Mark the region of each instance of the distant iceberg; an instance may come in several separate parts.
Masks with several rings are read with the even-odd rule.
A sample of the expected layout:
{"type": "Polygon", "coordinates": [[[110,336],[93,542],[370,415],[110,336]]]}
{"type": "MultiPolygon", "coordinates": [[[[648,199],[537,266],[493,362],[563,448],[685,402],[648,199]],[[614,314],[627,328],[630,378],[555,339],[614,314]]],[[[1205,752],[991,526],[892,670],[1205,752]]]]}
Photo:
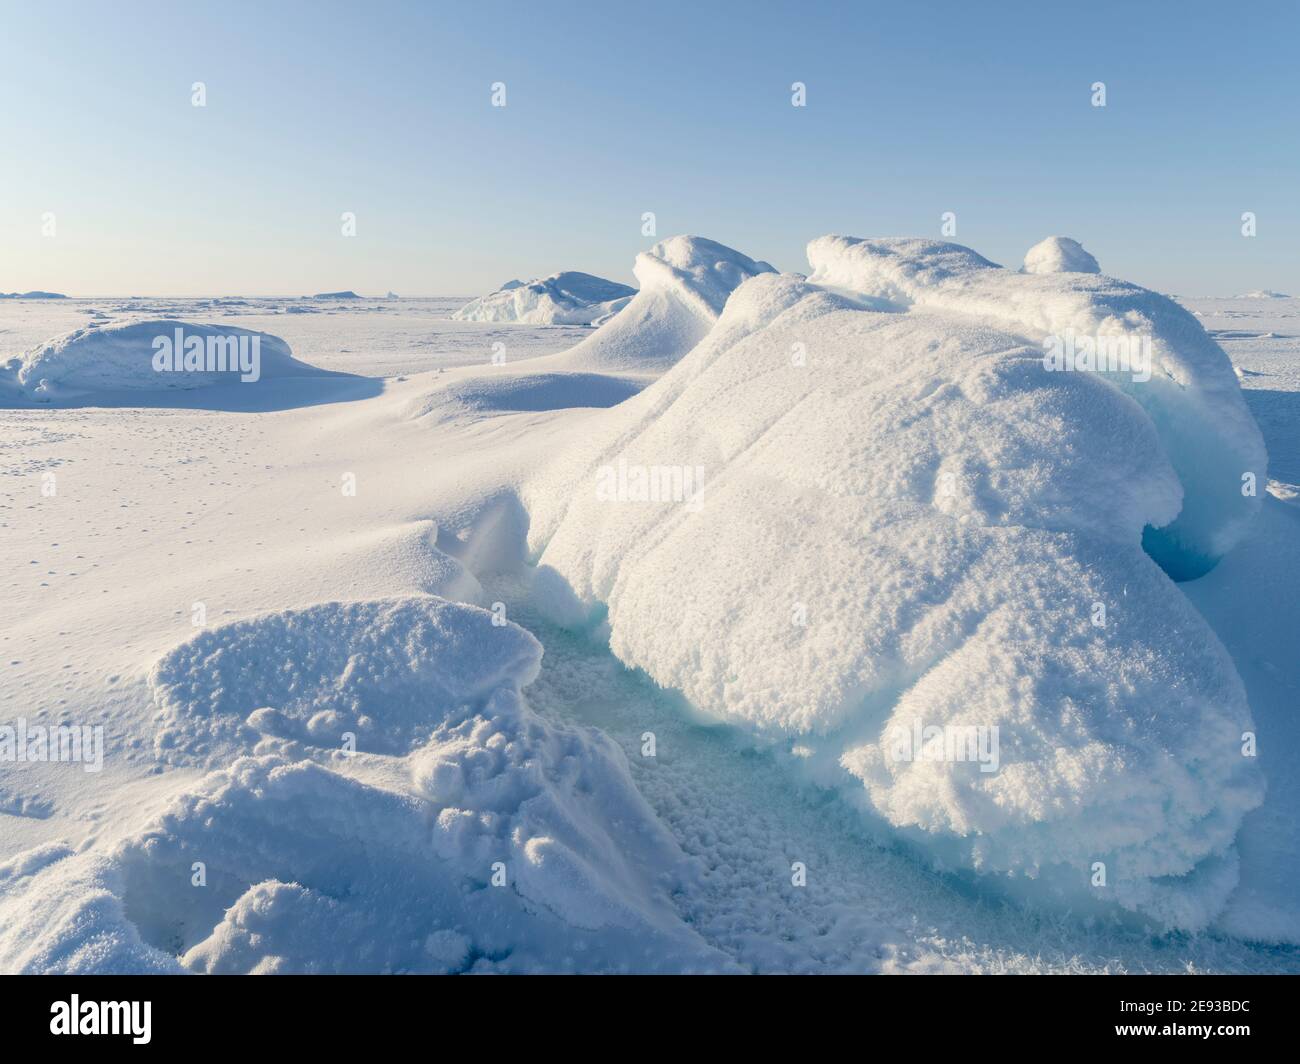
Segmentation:
{"type": "Polygon", "coordinates": [[[567,271],[530,281],[511,280],[496,291],[473,300],[452,315],[454,320],[545,325],[551,324],[590,325],[621,310],[637,292],[632,287],[581,272],[567,271]]]}

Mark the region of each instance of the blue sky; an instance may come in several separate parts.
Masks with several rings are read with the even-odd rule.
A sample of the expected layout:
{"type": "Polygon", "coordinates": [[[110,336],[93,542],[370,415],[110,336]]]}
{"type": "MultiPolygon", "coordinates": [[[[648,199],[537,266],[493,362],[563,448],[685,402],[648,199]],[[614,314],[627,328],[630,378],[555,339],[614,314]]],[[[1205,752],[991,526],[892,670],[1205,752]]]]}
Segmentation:
{"type": "Polygon", "coordinates": [[[804,244],[818,234],[938,236],[942,212],[957,213],[957,240],[1004,264],[1018,264],[1027,246],[1054,232],[1082,240],[1107,272],[1176,294],[1228,294],[1264,287],[1300,293],[1300,136],[1300,3],[769,3],[368,3],[123,3],[0,3],[0,290],[43,288],[78,294],[298,294],[342,287],[373,294],[476,294],[509,279],[574,268],[628,281],[645,211],[656,212],[659,237],[685,232],[708,236],[788,270],[805,269],[804,244]],[[1241,212],[1256,212],[1258,236],[1241,236],[1241,212]],[[1090,106],[1092,82],[1106,82],[1107,107],[1090,106]],[[807,107],[791,107],[792,82],[807,84],[807,107]],[[491,107],[490,85],[506,83],[507,107],[491,107]],[[206,83],[207,107],[191,107],[192,82],[206,83]],[[341,212],[356,213],[357,236],[341,236],[341,212]],[[54,212],[55,236],[41,235],[44,213],[54,212]]]}

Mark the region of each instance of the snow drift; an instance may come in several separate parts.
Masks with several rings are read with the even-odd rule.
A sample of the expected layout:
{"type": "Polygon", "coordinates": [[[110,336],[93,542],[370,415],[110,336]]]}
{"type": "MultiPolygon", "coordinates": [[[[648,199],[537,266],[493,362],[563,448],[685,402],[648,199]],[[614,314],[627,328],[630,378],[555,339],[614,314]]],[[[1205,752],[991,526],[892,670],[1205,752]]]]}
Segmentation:
{"type": "Polygon", "coordinates": [[[51,339],[0,367],[0,375],[7,370],[9,392],[34,401],[55,401],[100,393],[186,390],[239,382],[247,384],[274,377],[333,375],[293,358],[288,345],[279,337],[224,325],[207,325],[168,319],[86,327],[51,339]]]}
{"type": "Polygon", "coordinates": [[[632,287],[581,272],[565,271],[527,282],[510,281],[499,290],[471,301],[451,316],[456,320],[488,322],[510,322],[540,325],[555,324],[578,325],[592,324],[622,309],[637,292],[632,287]]]}
{"type": "Polygon", "coordinates": [[[711,330],[733,289],[756,274],[774,272],[772,267],[713,241],[697,237],[677,236],[663,241],[637,256],[633,271],[640,287],[629,303],[597,332],[555,361],[567,368],[622,373],[662,373],[693,347],[711,330]]]}
{"type": "Polygon", "coordinates": [[[47,846],[0,865],[0,968],[6,971],[419,972],[564,970],[564,958],[588,971],[721,969],[728,963],[680,920],[664,892],[694,871],[632,783],[623,751],[595,729],[541,719],[527,706],[521,690],[537,673],[542,648],[528,633],[477,608],[417,597],[319,606],[273,613],[205,632],[160,660],[152,679],[160,711],[159,747],[168,760],[202,764],[220,753],[225,765],[180,793],[149,823],[103,855],[47,846]]]}
{"type": "MultiPolygon", "coordinates": [[[[1244,533],[1258,501],[1240,493],[1243,472],[1263,476],[1264,452],[1226,357],[1184,310],[1137,286],[1084,273],[1024,274],[998,268],[964,247],[930,241],[823,238],[809,244],[812,277],[757,275],[736,287],[715,323],[703,312],[693,319],[701,341],[653,386],[589,423],[590,440],[529,486],[537,605],[560,623],[604,632],[615,655],[683,694],[706,715],[745,726],[785,748],[821,782],[841,788],[945,866],[1005,874],[1074,905],[1111,899],[1177,928],[1202,928],[1217,913],[1236,881],[1233,839],[1242,816],[1261,801],[1262,781],[1241,740],[1252,725],[1241,682],[1219,640],[1151,558],[1177,571],[1219,556],[1244,533]],[[1154,372],[1143,384],[1119,372],[1052,372],[1043,360],[1048,334],[1102,335],[1123,330],[1150,330],[1154,372]],[[959,756],[973,736],[992,757],[959,756]]],[[[718,307],[726,293],[678,273],[640,319],[626,309],[621,350],[636,350],[636,323],[656,345],[689,306],[718,307]]],[[[600,334],[573,350],[602,350],[600,334]]]]}

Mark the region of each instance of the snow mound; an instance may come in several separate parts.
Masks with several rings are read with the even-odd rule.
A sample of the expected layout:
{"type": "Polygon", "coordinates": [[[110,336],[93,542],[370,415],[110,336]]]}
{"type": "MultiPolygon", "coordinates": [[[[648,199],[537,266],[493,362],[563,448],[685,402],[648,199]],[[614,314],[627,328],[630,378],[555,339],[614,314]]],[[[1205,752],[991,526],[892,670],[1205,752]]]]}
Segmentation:
{"type": "Polygon", "coordinates": [[[74,855],[64,846],[31,851],[0,869],[0,970],[13,971],[373,972],[719,970],[728,963],[682,922],[667,894],[697,874],[633,784],[622,750],[596,729],[542,719],[528,707],[519,688],[535,675],[541,648],[527,632],[475,608],[420,598],[369,603],[331,604],[216,629],[159,662],[154,685],[174,711],[161,726],[175,732],[177,722],[229,723],[248,704],[272,702],[252,716],[257,727],[276,714],[294,742],[263,744],[255,756],[237,757],[175,797],[151,822],[102,856],[74,855]],[[313,730],[313,721],[330,712],[376,722],[354,756],[319,749],[333,739],[313,730]]]}
{"type": "Polygon", "coordinates": [[[76,855],[69,846],[51,842],[20,854],[0,865],[0,970],[8,974],[45,973],[102,973],[167,974],[181,971],[174,957],[144,941],[137,928],[126,917],[122,900],[125,889],[120,865],[102,856],[76,855]]]}
{"type": "Polygon", "coordinates": [[[1134,285],[1103,276],[1076,273],[1017,274],[994,266],[966,247],[936,241],[908,239],[862,240],[828,235],[810,242],[811,282],[851,295],[865,306],[914,307],[950,312],[993,324],[1036,346],[1041,354],[1069,351],[1075,369],[1099,374],[1144,408],[1183,487],[1183,506],[1172,523],[1154,524],[1144,534],[1145,548],[1177,580],[1203,575],[1244,536],[1262,501],[1259,486],[1267,483],[1267,457],[1259,430],[1248,411],[1230,361],[1193,315],[1166,297],[1134,285]],[[1125,364],[1119,346],[1128,345],[1140,356],[1125,364]]]}
{"type": "Polygon", "coordinates": [[[522,628],[496,624],[492,613],[430,596],[364,602],[330,603],[273,613],[208,629],[165,655],[153,668],[149,681],[158,708],[157,756],[169,761],[212,765],[255,750],[341,749],[349,733],[357,750],[405,755],[454,707],[481,701],[501,686],[518,689],[536,677],[541,655],[541,645],[522,628]]]}
{"type": "Polygon", "coordinates": [[[1188,425],[1214,435],[1214,446],[1249,451],[1259,443],[1223,355],[1184,311],[1137,287],[1085,275],[1028,276],[996,268],[967,248],[921,240],[861,241],[829,236],[809,245],[813,277],[757,276],[738,287],[705,340],[642,394],[588,422],[592,440],[528,487],[537,605],[559,623],[604,633],[617,657],[684,695],[708,716],[742,725],[788,750],[818,781],[842,789],[945,866],[1034,880],[1035,894],[1079,905],[1111,899],[1175,927],[1201,928],[1217,913],[1235,882],[1233,839],[1242,816],[1261,801],[1262,781],[1240,738],[1252,726],[1242,684],[1219,640],[1143,549],[1144,529],[1170,526],[1198,495],[1227,508],[1230,493],[1212,482],[1225,465],[1187,463],[1188,425]],[[1116,317],[1151,328],[1161,343],[1161,397],[1150,401],[1111,374],[1048,371],[1038,334],[1048,327],[1095,327],[1116,317]],[[1096,864],[1106,865],[1106,887],[1093,885],[1096,864]],[[1212,416],[1240,409],[1226,428],[1212,416]]]}
{"type": "Polygon", "coordinates": [[[732,291],[751,276],[775,272],[768,263],[754,260],[721,244],[700,237],[678,236],[664,240],[636,257],[634,273],[641,287],[629,303],[597,332],[557,360],[568,369],[657,374],[671,366],[705,336],[715,323],[732,291]]]}
{"type": "Polygon", "coordinates": [[[1285,299],[1290,298],[1287,294],[1267,289],[1255,290],[1244,293],[1236,298],[1249,299],[1285,299]]]}
{"type": "Polygon", "coordinates": [[[1052,236],[1031,247],[1024,258],[1023,272],[1031,274],[1070,273],[1082,273],[1097,274],[1101,272],[1097,260],[1076,241],[1068,237],[1052,236]]]}
{"type": "Polygon", "coordinates": [[[540,325],[556,324],[575,325],[591,324],[622,309],[637,292],[632,287],[581,272],[567,271],[527,282],[511,281],[497,291],[473,300],[452,315],[454,320],[487,322],[511,322],[540,325]]]}
{"type": "Polygon", "coordinates": [[[692,871],[633,786],[622,753],[594,730],[551,726],[521,708],[496,700],[435,736],[404,791],[364,783],[316,763],[270,756],[242,758],[176,797],[152,822],[104,855],[72,855],[64,846],[18,856],[24,873],[0,881],[0,969],[9,972],[95,973],[187,970],[206,973],[515,972],[562,970],[564,957],[584,971],[718,969],[726,963],[680,922],[663,892],[692,871]]]}
{"type": "Polygon", "coordinates": [[[293,358],[288,345],[280,337],[224,325],[206,325],[163,318],[103,326],[93,325],[53,338],[7,364],[13,374],[11,382],[32,400],[47,401],[91,393],[130,391],[184,390],[234,383],[252,383],[273,377],[327,375],[323,371],[293,358]]]}

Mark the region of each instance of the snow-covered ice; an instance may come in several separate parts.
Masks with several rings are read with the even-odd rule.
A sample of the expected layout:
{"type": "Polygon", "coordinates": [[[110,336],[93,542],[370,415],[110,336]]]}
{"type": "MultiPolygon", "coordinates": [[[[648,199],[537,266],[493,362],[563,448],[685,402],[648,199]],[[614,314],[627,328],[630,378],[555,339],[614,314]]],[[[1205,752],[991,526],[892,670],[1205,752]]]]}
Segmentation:
{"type": "MultiPolygon", "coordinates": [[[[827,237],[810,245],[811,277],[760,275],[736,290],[709,337],[651,387],[607,415],[592,456],[529,488],[541,607],[564,624],[602,624],[614,653],[711,715],[788,739],[824,784],[860,779],[869,809],[951,863],[1039,879],[1055,890],[1087,896],[1088,871],[1097,860],[1109,865],[1113,897],[1177,927],[1204,928],[1234,886],[1232,840],[1243,815],[1261,802],[1262,782],[1252,760],[1241,757],[1241,734],[1252,727],[1243,688],[1220,642],[1143,550],[1143,529],[1171,526],[1189,499],[1216,489],[1181,481],[1174,457],[1187,389],[1150,404],[1094,373],[1045,372],[1033,324],[1107,321],[1119,288],[1065,288],[992,267],[965,249],[926,241],[863,242],[827,237]],[[892,755],[894,741],[919,727],[996,729],[1001,765],[892,755]],[[645,479],[649,491],[601,492],[602,469],[645,479]],[[997,316],[1003,306],[1017,307],[1020,320],[997,316]]],[[[1201,391],[1232,377],[1226,358],[1207,341],[1179,365],[1201,391]]],[[[1121,293],[1138,327],[1186,312],[1130,285],[1121,293]]],[[[1262,446],[1238,396],[1215,395],[1234,415],[1262,475],[1262,446]]],[[[1199,461],[1182,465],[1183,476],[1214,477],[1199,461]]]]}
{"type": "Polygon", "coordinates": [[[0,403],[7,397],[39,402],[94,402],[122,392],[204,388],[220,385],[256,383],[264,378],[323,375],[321,370],[296,360],[282,338],[233,327],[169,320],[146,320],[108,325],[89,325],[52,339],[0,365],[0,403]]]}
{"type": "Polygon", "coordinates": [[[520,690],[537,676],[542,647],[514,624],[494,626],[492,613],[430,597],[319,605],[210,629],[165,657],[150,676],[162,716],[157,741],[164,761],[197,759],[225,765],[173,797],[156,816],[101,857],[47,849],[0,868],[0,949],[10,969],[94,972],[121,968],[215,972],[463,971],[490,957],[499,971],[542,968],[587,938],[600,966],[617,967],[620,953],[649,969],[723,968],[727,959],[700,940],[672,909],[665,891],[692,868],[631,781],[623,752],[594,728],[545,721],[529,710],[520,690]],[[67,905],[51,912],[41,902],[66,895],[67,905]],[[339,736],[352,735],[358,754],[345,753],[339,736]],[[364,762],[354,773],[341,771],[350,755],[364,762]],[[389,785],[375,786],[358,779],[372,773],[389,785]],[[498,873],[511,889],[490,889],[498,873]]]}
{"type": "Polygon", "coordinates": [[[1294,633],[1300,625],[1300,367],[1295,299],[1172,300],[1104,274],[1073,240],[1049,238],[1012,270],[940,241],[822,237],[809,244],[809,275],[789,274],[704,238],[674,237],[637,257],[637,293],[597,328],[452,318],[465,299],[13,300],[0,309],[0,549],[7,577],[0,696],[37,727],[73,723],[104,728],[103,772],[55,762],[0,763],[0,966],[4,971],[1296,971],[1299,940],[1294,633]],[[162,322],[204,336],[261,336],[261,379],[154,380],[151,361],[162,322]],[[1132,336],[1147,364],[1100,364],[1132,336]],[[965,761],[942,749],[952,736],[973,738],[965,761]]]}
{"type": "Polygon", "coordinates": [[[635,295],[635,288],[578,271],[564,271],[526,282],[512,280],[496,291],[471,301],[455,313],[456,320],[486,322],[508,322],[537,325],[565,324],[570,325],[590,325],[615,314],[635,295]]]}

